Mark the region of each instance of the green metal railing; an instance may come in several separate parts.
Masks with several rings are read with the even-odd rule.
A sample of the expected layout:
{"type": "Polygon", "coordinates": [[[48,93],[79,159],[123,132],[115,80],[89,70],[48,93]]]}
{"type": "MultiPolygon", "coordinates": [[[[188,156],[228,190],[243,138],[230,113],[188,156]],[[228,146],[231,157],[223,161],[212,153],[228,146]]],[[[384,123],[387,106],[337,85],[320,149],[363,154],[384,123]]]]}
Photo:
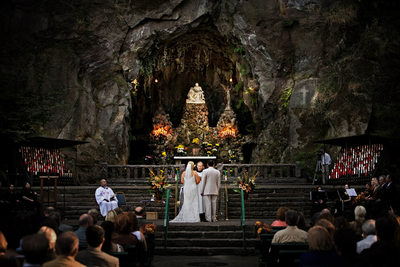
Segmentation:
{"type": "Polygon", "coordinates": [[[164,246],[166,249],[168,236],[169,216],[169,202],[170,194],[170,190],[168,187],[166,195],[165,207],[164,222],[163,227],[164,225],[164,246]]]}
{"type": "Polygon", "coordinates": [[[244,197],[244,193],[243,188],[241,191],[240,189],[241,199],[241,224],[243,236],[243,248],[247,247],[246,246],[245,244],[246,242],[246,238],[245,229],[246,225],[245,218],[245,206],[244,197]]]}

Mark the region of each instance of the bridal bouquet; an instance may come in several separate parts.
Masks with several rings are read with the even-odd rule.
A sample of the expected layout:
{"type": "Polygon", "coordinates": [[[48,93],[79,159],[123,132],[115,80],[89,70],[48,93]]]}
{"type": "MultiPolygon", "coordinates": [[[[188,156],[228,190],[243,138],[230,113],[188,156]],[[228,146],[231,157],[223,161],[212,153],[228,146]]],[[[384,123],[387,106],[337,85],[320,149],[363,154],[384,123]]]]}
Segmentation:
{"type": "Polygon", "coordinates": [[[149,183],[151,187],[151,190],[157,197],[158,198],[163,195],[169,185],[169,184],[166,179],[166,177],[163,170],[162,171],[161,169],[159,174],[155,174],[150,168],[149,170],[150,174],[150,178],[149,183]]]}
{"type": "Polygon", "coordinates": [[[258,174],[259,173],[257,173],[250,177],[247,171],[244,171],[243,176],[244,177],[238,177],[236,182],[234,182],[234,186],[235,185],[239,188],[234,189],[234,191],[239,192],[239,190],[243,190],[246,193],[248,193],[252,191],[255,187],[255,181],[258,174]]]}

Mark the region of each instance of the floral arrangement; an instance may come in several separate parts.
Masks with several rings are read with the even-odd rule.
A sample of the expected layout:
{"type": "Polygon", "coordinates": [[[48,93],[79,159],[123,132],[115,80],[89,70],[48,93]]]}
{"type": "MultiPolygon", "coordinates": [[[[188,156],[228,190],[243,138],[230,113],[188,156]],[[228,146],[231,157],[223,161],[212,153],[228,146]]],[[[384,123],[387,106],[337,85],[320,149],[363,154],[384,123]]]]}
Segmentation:
{"type": "Polygon", "coordinates": [[[255,225],[254,225],[255,227],[255,231],[258,237],[263,233],[271,233],[272,231],[272,227],[269,225],[265,223],[260,221],[256,221],[255,225]]]}
{"type": "Polygon", "coordinates": [[[157,228],[155,224],[151,223],[148,223],[144,225],[141,227],[141,231],[143,234],[150,235],[148,234],[154,235],[156,230],[157,230],[157,228]]]}
{"type": "Polygon", "coordinates": [[[214,146],[212,143],[204,142],[202,143],[202,147],[206,155],[209,156],[215,155],[218,151],[218,149],[220,145],[217,142],[214,146]]]}
{"type": "Polygon", "coordinates": [[[150,168],[149,170],[150,174],[150,178],[149,183],[151,187],[151,191],[157,195],[163,195],[169,185],[169,184],[166,179],[166,177],[163,170],[160,170],[160,173],[156,175],[150,168]]]}
{"type": "Polygon", "coordinates": [[[199,146],[200,145],[200,141],[199,138],[195,138],[192,140],[192,144],[195,145],[199,146]]]}
{"type": "Polygon", "coordinates": [[[187,154],[186,149],[187,151],[187,147],[183,146],[185,145],[180,144],[174,148],[176,149],[178,155],[185,155],[187,154]]]}
{"type": "Polygon", "coordinates": [[[244,177],[238,177],[236,182],[234,182],[234,186],[235,185],[239,188],[233,189],[237,192],[239,192],[239,190],[242,190],[246,192],[247,193],[251,192],[255,187],[255,181],[258,174],[259,173],[257,173],[250,177],[247,171],[244,171],[243,176],[244,177]]]}

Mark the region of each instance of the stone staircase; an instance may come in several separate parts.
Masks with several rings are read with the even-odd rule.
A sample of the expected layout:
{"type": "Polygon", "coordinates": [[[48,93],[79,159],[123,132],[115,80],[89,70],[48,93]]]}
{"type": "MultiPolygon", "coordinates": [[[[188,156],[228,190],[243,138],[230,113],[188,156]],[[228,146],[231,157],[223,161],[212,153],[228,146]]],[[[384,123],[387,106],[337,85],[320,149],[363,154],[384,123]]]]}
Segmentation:
{"type": "Polygon", "coordinates": [[[246,238],[244,243],[242,229],[240,225],[240,220],[231,220],[227,221],[219,221],[214,223],[170,224],[168,230],[167,246],[164,246],[164,242],[162,233],[163,227],[159,227],[156,237],[156,246],[155,255],[187,255],[194,256],[227,255],[255,255],[255,243],[257,242],[254,231],[254,220],[248,220],[245,233],[246,238]]]}
{"type": "MultiPolygon", "coordinates": [[[[307,217],[311,208],[311,204],[309,200],[309,192],[314,187],[307,185],[260,185],[250,194],[245,206],[246,210],[246,218],[253,219],[271,219],[275,217],[276,210],[281,206],[287,206],[302,212],[307,217]]],[[[63,211],[64,216],[68,220],[77,220],[81,214],[87,212],[89,209],[98,207],[94,197],[94,193],[97,186],[68,186],[58,188],[58,208],[63,211]]],[[[114,192],[123,192],[127,203],[122,209],[131,210],[138,205],[146,207],[146,211],[158,212],[159,219],[163,219],[165,207],[164,202],[149,202],[151,194],[147,186],[112,186],[114,192]]],[[[241,213],[240,194],[233,191],[233,187],[229,187],[228,192],[228,198],[229,202],[228,215],[228,219],[240,219],[241,213]]],[[[220,212],[219,216],[225,220],[225,204],[224,200],[225,194],[224,188],[221,188],[219,207],[220,212]]],[[[175,217],[174,210],[174,188],[171,192],[169,212],[169,218],[175,217]]]]}

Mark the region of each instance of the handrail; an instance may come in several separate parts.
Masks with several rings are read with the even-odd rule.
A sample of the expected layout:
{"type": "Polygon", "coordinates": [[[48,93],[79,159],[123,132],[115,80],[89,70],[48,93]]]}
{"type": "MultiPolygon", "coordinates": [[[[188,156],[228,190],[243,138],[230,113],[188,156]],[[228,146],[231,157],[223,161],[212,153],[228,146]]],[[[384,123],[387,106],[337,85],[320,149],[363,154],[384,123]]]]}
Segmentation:
{"type": "Polygon", "coordinates": [[[163,227],[164,225],[164,246],[166,249],[167,243],[168,230],[169,222],[169,204],[170,190],[168,187],[166,195],[165,207],[164,222],[163,227]]]}
{"type": "Polygon", "coordinates": [[[247,247],[245,245],[246,240],[245,239],[245,225],[246,227],[245,220],[245,210],[244,197],[244,193],[243,189],[240,190],[241,198],[241,224],[243,236],[243,248],[247,247]]]}

